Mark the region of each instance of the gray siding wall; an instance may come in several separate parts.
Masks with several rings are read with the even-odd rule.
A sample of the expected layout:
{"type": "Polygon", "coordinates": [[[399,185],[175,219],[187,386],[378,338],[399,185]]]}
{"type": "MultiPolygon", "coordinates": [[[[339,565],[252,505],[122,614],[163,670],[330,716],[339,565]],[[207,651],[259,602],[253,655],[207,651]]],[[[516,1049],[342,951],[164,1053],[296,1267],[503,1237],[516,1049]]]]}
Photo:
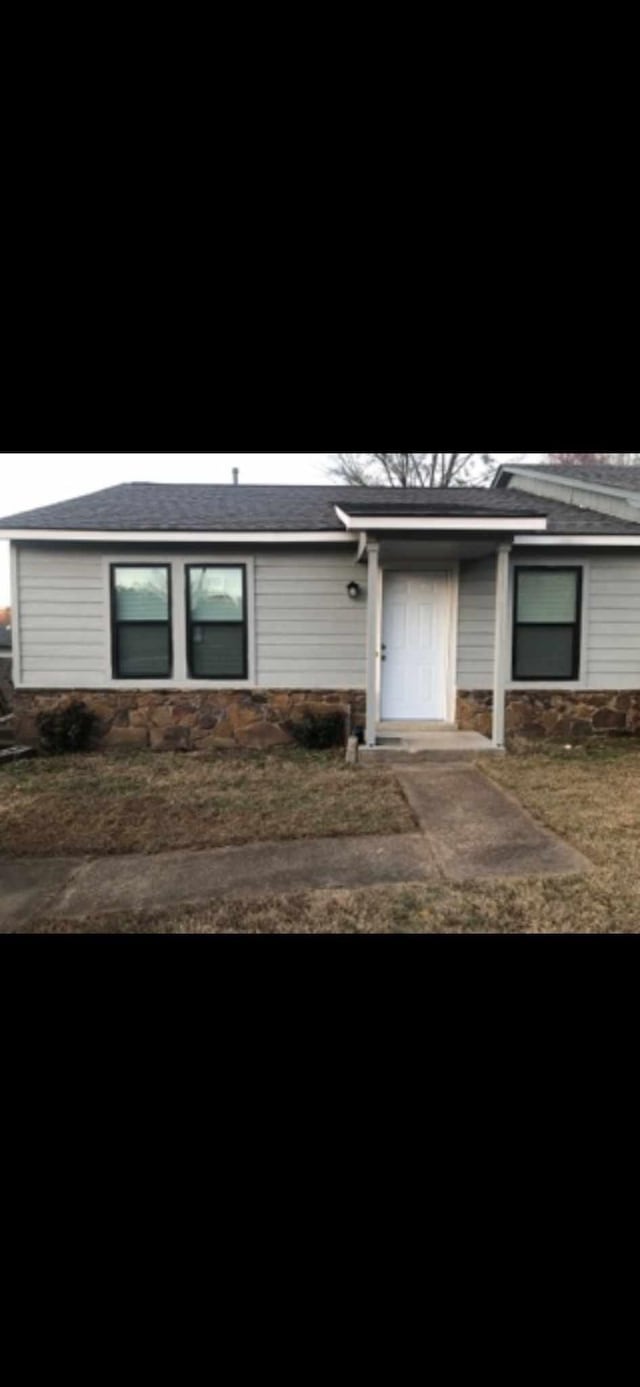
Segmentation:
{"type": "Polygon", "coordinates": [[[493,688],[494,671],[496,561],[494,556],[460,564],[459,587],[458,657],[457,687],[461,689],[487,690],[493,688]]]}
{"type": "Polygon", "coordinates": [[[53,547],[40,549],[19,545],[17,551],[18,597],[17,601],[19,633],[20,661],[19,679],[22,684],[39,687],[101,686],[109,676],[105,666],[105,600],[102,555],[100,551],[53,547]]]}
{"type": "MultiPolygon", "coordinates": [[[[623,550],[604,552],[573,550],[565,550],[556,562],[583,566],[584,578],[582,624],[582,678],[573,687],[596,691],[640,689],[640,554],[623,550]]],[[[525,565],[535,561],[521,554],[519,561],[525,565]]],[[[553,566],[554,558],[547,552],[544,563],[553,566]]],[[[560,689],[562,685],[549,684],[550,688],[560,689]]]]}
{"type": "MultiPolygon", "coordinates": [[[[256,684],[273,688],[364,688],[366,681],[366,569],[354,567],[355,547],[333,548],[319,545],[313,548],[242,551],[242,557],[253,557],[255,620],[254,640],[256,684]],[[347,595],[347,584],[355,578],[362,586],[362,596],[355,602],[347,595]]],[[[31,546],[22,544],[17,547],[20,683],[32,687],[101,687],[110,685],[110,619],[104,549],[77,546],[31,546]]],[[[140,552],[113,548],[108,555],[110,561],[140,561],[140,552]]],[[[174,622],[176,682],[184,682],[179,676],[181,653],[179,623],[174,622]]],[[[206,553],[209,562],[229,561],[229,549],[206,553]]],[[[180,551],[180,559],[198,563],[204,551],[180,551]]],[[[173,555],[154,551],[148,562],[167,562],[173,555]]]]}
{"type": "MultiPolygon", "coordinates": [[[[564,551],[562,562],[584,565],[583,642],[583,677],[578,686],[593,691],[640,689],[640,556],[623,552],[595,553],[564,551]]],[[[495,613],[495,560],[485,560],[461,564],[458,643],[458,688],[485,690],[493,688],[493,672],[495,613]]],[[[523,554],[518,557],[520,563],[531,563],[532,559],[523,554]]],[[[553,564],[554,558],[547,553],[543,562],[553,564]]]]}
{"type": "MultiPolygon", "coordinates": [[[[366,567],[355,567],[353,550],[317,547],[294,550],[288,548],[253,551],[254,567],[256,684],[272,688],[364,688],[366,684],[366,567]],[[363,591],[357,603],[348,598],[346,587],[355,576],[363,591]]],[[[13,673],[27,687],[109,687],[111,680],[109,648],[109,611],[104,552],[95,548],[18,545],[17,553],[20,670],[13,673]]],[[[585,563],[584,637],[585,651],[583,686],[591,690],[640,689],[640,555],[618,552],[564,553],[565,561],[585,563]]],[[[495,560],[490,558],[460,564],[457,687],[465,689],[490,689],[493,683],[495,560]]],[[[130,552],[113,549],[109,558],[133,561],[130,552]]],[[[203,555],[183,554],[179,555],[196,561],[203,555]]],[[[218,549],[209,559],[225,559],[218,549]]],[[[154,558],[167,560],[155,551],[154,558]]]]}
{"type": "Polygon", "coordinates": [[[256,646],[258,683],[265,687],[334,688],[365,688],[366,681],[366,568],[354,566],[354,553],[349,547],[328,553],[318,546],[301,554],[285,550],[262,552],[256,557],[256,646]],[[347,585],[355,579],[363,591],[357,602],[348,597],[347,585]]]}
{"type": "Polygon", "coordinates": [[[594,556],[588,560],[588,587],[585,616],[587,645],[586,686],[593,690],[640,688],[640,556],[624,555],[594,556]]]}

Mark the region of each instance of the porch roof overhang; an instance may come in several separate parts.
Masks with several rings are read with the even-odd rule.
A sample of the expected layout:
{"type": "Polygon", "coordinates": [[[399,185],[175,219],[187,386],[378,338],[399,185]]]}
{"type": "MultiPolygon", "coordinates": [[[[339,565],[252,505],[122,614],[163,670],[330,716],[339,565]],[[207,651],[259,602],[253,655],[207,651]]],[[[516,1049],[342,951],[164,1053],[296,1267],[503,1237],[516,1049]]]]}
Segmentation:
{"type": "Polygon", "coordinates": [[[336,515],[347,531],[367,532],[374,536],[394,534],[413,537],[431,534],[502,536],[544,533],[547,529],[547,517],[533,509],[528,511],[492,513],[487,509],[450,505],[397,506],[392,503],[382,509],[378,506],[359,504],[357,511],[349,512],[339,505],[335,507],[336,515]]]}
{"type": "Polygon", "coordinates": [[[366,563],[368,549],[373,545],[378,549],[381,565],[405,563],[410,567],[437,562],[453,562],[476,559],[496,554],[502,545],[512,548],[512,537],[503,533],[498,535],[472,534],[436,534],[432,536],[410,532],[406,534],[360,531],[356,562],[366,563]]]}

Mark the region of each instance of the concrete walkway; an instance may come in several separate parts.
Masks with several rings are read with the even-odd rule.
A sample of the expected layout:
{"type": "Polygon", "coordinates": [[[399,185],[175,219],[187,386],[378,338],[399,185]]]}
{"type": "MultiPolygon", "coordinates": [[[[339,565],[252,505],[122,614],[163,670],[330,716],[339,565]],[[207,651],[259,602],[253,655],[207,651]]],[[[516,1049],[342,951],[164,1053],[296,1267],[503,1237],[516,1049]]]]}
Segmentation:
{"type": "Polygon", "coordinates": [[[397,772],[397,777],[443,875],[453,881],[467,881],[490,877],[519,877],[582,874],[592,867],[584,856],[535,821],[517,799],[476,770],[464,765],[451,764],[413,770],[401,768],[397,772]]]}
{"type": "Polygon", "coordinates": [[[13,932],[40,920],[165,907],[229,897],[330,888],[354,888],[387,883],[472,880],[488,877],[544,876],[581,873],[590,869],[585,858],[535,822],[518,802],[469,766],[450,764],[398,771],[398,777],[416,817],[419,832],[405,835],[326,839],[254,844],[208,851],[164,853],[156,856],[133,855],[95,859],[38,859],[0,860],[0,931],[13,932]]]}

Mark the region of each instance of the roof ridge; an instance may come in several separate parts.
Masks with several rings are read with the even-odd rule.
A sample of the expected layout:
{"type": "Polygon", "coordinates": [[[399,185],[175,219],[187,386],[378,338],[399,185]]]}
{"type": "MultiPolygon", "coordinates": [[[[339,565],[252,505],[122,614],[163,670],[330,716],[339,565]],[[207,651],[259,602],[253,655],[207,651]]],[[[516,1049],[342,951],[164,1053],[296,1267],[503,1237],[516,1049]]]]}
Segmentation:
{"type": "MultiPolygon", "coordinates": [[[[434,492],[459,494],[464,492],[475,491],[489,492],[493,489],[489,486],[413,487],[404,487],[388,486],[383,484],[354,486],[346,483],[248,483],[218,482],[160,482],[144,480],[114,483],[113,486],[199,487],[206,488],[218,487],[236,491],[267,489],[316,490],[355,492],[360,491],[382,491],[389,494],[430,494],[434,492]]],[[[108,490],[114,488],[108,487],[101,489],[108,490]]]]}

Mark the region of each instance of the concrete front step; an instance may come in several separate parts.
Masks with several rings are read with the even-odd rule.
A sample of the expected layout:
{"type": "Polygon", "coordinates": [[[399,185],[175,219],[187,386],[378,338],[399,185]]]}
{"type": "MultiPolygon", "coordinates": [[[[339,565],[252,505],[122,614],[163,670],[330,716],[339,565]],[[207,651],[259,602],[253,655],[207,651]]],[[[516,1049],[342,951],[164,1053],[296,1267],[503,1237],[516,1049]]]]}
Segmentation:
{"type": "Polygon", "coordinates": [[[439,721],[427,720],[388,720],[379,722],[376,727],[376,735],[378,739],[391,736],[396,737],[403,737],[432,732],[451,732],[457,730],[457,724],[439,721]]]}
{"type": "Polygon", "coordinates": [[[399,765],[420,762],[471,762],[479,756],[504,754],[493,746],[492,742],[478,733],[453,731],[437,731],[430,733],[416,733],[402,737],[380,739],[376,747],[360,747],[358,760],[361,765],[399,765]]]}
{"type": "Polygon", "coordinates": [[[390,748],[362,748],[359,753],[358,764],[364,767],[381,766],[404,766],[428,763],[446,764],[475,763],[479,754],[490,757],[503,756],[504,751],[491,748],[482,753],[467,750],[453,751],[443,751],[435,750],[412,752],[390,748]]]}

